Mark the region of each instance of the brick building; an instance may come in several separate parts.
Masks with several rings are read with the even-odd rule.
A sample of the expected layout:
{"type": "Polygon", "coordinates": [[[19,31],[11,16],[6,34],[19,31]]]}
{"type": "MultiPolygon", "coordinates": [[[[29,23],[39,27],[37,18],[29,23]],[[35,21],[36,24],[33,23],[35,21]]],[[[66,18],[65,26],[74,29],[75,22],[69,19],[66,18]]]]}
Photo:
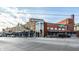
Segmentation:
{"type": "Polygon", "coordinates": [[[71,18],[67,18],[57,23],[59,24],[63,24],[67,26],[67,31],[73,32],[74,30],[74,26],[75,24],[74,19],[74,15],[71,15],[71,18]]]}
{"type": "Polygon", "coordinates": [[[65,20],[58,22],[58,24],[63,24],[67,26],[67,31],[71,31],[69,32],[74,31],[74,20],[70,18],[66,18],[65,20]]]}
{"type": "Polygon", "coordinates": [[[35,31],[35,28],[36,26],[34,21],[30,21],[28,22],[24,25],[25,27],[26,28],[30,30],[35,31]]]}
{"type": "Polygon", "coordinates": [[[44,32],[45,36],[46,36],[48,32],[74,32],[74,15],[72,15],[71,18],[67,18],[59,22],[55,23],[49,23],[45,22],[44,25],[44,32]]]}

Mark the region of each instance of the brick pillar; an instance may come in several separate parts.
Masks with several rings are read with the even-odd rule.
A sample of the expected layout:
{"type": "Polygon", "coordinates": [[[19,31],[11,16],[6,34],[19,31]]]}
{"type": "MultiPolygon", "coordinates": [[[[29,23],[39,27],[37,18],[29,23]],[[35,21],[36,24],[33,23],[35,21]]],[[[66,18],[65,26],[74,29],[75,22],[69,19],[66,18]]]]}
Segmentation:
{"type": "Polygon", "coordinates": [[[47,24],[48,23],[44,22],[44,36],[47,36],[48,31],[47,30],[47,24]]]}

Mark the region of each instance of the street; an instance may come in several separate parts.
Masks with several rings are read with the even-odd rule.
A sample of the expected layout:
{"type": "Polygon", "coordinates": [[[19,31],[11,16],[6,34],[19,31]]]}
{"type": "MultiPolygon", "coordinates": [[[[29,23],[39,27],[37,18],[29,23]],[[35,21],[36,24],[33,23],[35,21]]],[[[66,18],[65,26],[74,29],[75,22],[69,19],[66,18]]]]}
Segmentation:
{"type": "Polygon", "coordinates": [[[42,37],[37,38],[33,37],[34,38],[25,38],[19,37],[21,38],[15,37],[0,37],[0,51],[79,51],[79,38],[40,38],[42,37]]]}

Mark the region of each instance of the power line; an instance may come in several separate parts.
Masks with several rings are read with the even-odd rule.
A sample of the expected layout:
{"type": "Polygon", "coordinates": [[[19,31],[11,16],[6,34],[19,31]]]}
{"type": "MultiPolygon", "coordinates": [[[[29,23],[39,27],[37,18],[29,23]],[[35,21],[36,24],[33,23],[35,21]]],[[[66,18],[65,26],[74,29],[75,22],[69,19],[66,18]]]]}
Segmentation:
{"type": "MultiPolygon", "coordinates": [[[[48,15],[59,16],[71,16],[73,14],[66,15],[68,14],[54,14],[50,13],[52,14],[47,13],[49,14],[45,13],[17,13],[19,14],[23,14],[27,15],[28,14],[39,15],[48,15]]],[[[79,14],[74,14],[74,16],[79,16],[79,14]]]]}
{"type": "MultiPolygon", "coordinates": [[[[72,14],[71,15],[61,14],[52,14],[40,13],[17,13],[20,14],[26,14],[24,15],[31,14],[35,15],[33,14],[38,15],[47,15],[58,16],[71,16],[72,14]]],[[[13,25],[15,25],[13,23],[7,20],[7,22],[13,25]]],[[[73,16],[79,16],[77,13],[76,15],[73,16]]],[[[28,16],[28,18],[29,18],[29,17],[28,16]]]]}
{"type": "Polygon", "coordinates": [[[17,13],[20,14],[31,14],[42,15],[51,15],[62,16],[69,16],[71,15],[59,14],[52,14],[40,13],[17,13]]]}

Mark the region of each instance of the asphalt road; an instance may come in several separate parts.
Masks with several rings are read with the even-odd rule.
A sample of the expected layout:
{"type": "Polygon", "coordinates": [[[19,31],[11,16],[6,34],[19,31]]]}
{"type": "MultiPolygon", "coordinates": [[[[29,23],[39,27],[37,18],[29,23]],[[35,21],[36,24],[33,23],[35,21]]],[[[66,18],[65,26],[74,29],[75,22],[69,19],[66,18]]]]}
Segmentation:
{"type": "Polygon", "coordinates": [[[0,37],[0,51],[79,51],[79,38],[20,38],[16,37],[18,38],[6,37],[0,37]]]}

